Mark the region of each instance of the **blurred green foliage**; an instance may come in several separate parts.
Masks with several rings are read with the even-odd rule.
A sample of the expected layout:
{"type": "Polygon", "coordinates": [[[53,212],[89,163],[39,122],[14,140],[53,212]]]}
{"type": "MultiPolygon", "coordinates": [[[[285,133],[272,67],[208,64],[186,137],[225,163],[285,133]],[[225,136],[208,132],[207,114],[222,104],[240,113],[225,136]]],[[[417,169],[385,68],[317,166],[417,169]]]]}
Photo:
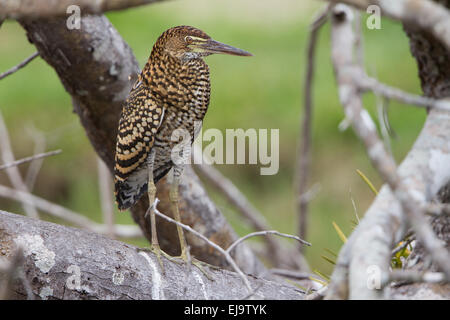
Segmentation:
{"type": "MultiPolygon", "coordinates": [[[[293,184],[296,152],[301,116],[303,94],[302,89],[305,66],[305,53],[309,21],[322,3],[310,0],[255,1],[177,0],[106,14],[133,50],[141,66],[143,66],[155,41],[161,32],[172,26],[185,24],[196,26],[218,40],[252,52],[255,57],[241,58],[226,56],[214,56],[206,58],[211,70],[212,90],[211,105],[204,123],[204,129],[249,128],[280,128],[280,169],[278,174],[271,176],[259,176],[259,165],[222,165],[218,168],[231,179],[266,217],[273,228],[285,233],[295,233],[297,228],[293,184]]],[[[25,68],[0,82],[0,108],[9,129],[17,159],[32,154],[34,148],[33,135],[28,128],[33,126],[45,134],[48,150],[62,148],[63,154],[45,160],[34,193],[100,221],[101,217],[98,190],[96,157],[76,115],[72,112],[71,99],[60,83],[55,73],[42,59],[38,58],[25,68]]],[[[355,200],[358,214],[361,218],[375,196],[354,170],[361,169],[379,190],[380,180],[372,168],[361,144],[350,129],[344,132],[338,131],[338,125],[344,116],[339,103],[330,59],[329,24],[321,31],[318,45],[314,89],[313,155],[310,183],[320,183],[321,190],[311,203],[307,240],[314,245],[306,250],[311,267],[329,275],[333,266],[320,257],[326,249],[338,252],[342,243],[332,225],[334,220],[348,236],[352,230],[351,220],[356,219],[349,193],[355,200]]],[[[399,24],[383,19],[381,31],[364,29],[365,64],[368,73],[389,84],[414,93],[421,93],[415,62],[409,51],[408,39],[399,24]]],[[[389,106],[389,118],[397,137],[391,141],[396,161],[401,161],[411,146],[422,126],[425,116],[425,111],[391,102],[389,106]]],[[[0,71],[7,70],[34,52],[35,48],[27,42],[24,30],[16,22],[6,21],[0,29],[0,71]]],[[[250,230],[242,219],[221,196],[210,190],[210,194],[240,235],[250,230]]],[[[0,198],[0,209],[22,213],[20,205],[0,198]]],[[[365,95],[364,102],[370,113],[377,119],[374,95],[365,95]]],[[[115,215],[118,223],[133,223],[127,213],[115,215]]],[[[0,171],[0,183],[7,183],[7,177],[0,171]]],[[[24,173],[27,165],[20,168],[24,173]]]]}

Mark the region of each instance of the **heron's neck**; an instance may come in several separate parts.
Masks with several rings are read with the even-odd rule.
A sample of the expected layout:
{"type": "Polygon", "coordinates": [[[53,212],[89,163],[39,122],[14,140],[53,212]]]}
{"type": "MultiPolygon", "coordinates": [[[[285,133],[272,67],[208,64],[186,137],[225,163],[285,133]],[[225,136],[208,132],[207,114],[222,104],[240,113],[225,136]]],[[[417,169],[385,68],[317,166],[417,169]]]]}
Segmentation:
{"type": "Polygon", "coordinates": [[[168,54],[153,50],[149,59],[141,74],[144,83],[150,87],[153,95],[164,104],[185,108],[193,103],[197,103],[197,99],[204,99],[204,97],[199,97],[199,92],[201,93],[207,89],[208,97],[210,84],[209,75],[209,69],[206,63],[201,59],[191,59],[184,62],[179,59],[173,57],[168,54]]]}

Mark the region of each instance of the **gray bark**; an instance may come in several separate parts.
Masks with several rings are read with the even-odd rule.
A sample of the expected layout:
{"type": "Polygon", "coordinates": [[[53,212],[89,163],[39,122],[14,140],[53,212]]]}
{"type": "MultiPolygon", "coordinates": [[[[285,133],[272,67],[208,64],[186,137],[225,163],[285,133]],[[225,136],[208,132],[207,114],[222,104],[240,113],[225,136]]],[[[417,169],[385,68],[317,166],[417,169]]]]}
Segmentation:
{"type": "MultiPolygon", "coordinates": [[[[339,255],[338,262],[333,274],[327,298],[348,298],[365,299],[388,298],[426,298],[424,292],[428,292],[430,297],[448,298],[448,285],[417,284],[406,286],[393,286],[385,290],[376,290],[367,284],[373,267],[376,267],[383,282],[389,279],[389,271],[392,247],[402,239],[411,222],[403,215],[398,199],[398,194],[394,195],[387,186],[383,186],[376,199],[366,213],[356,229],[349,238],[339,255]]],[[[437,192],[448,184],[450,174],[448,161],[450,147],[449,142],[450,132],[449,113],[433,109],[429,114],[423,129],[411,150],[396,172],[408,186],[408,191],[413,193],[423,206],[443,192],[437,192]]],[[[408,24],[407,30],[411,38],[411,49],[419,64],[419,73],[424,91],[428,97],[441,98],[449,97],[449,54],[444,45],[437,40],[427,31],[420,31],[408,24]]],[[[434,230],[442,240],[447,240],[445,244],[448,250],[448,217],[443,215],[440,219],[440,223],[433,222],[434,230]]],[[[346,6],[347,10],[344,14],[335,16],[334,32],[343,21],[348,26],[346,19],[352,15],[346,6]]],[[[418,244],[412,255],[429,262],[429,256],[418,244]]],[[[337,43],[343,45],[348,43],[348,37],[342,37],[337,43]]],[[[424,269],[419,270],[431,270],[428,262],[424,269]]],[[[414,229],[420,231],[424,224],[414,229]]],[[[427,252],[437,253],[437,250],[427,252]]],[[[352,32],[350,27],[347,33],[352,32]]]]}
{"type": "MultiPolygon", "coordinates": [[[[81,12],[95,14],[113,10],[120,10],[132,7],[154,3],[163,0],[98,0],[94,1],[90,0],[60,0],[56,1],[52,0],[35,0],[31,1],[27,0],[0,0],[0,18],[8,18],[12,19],[25,18],[37,18],[67,15],[67,11],[69,7],[75,5],[79,7],[81,12]]],[[[69,10],[69,14],[74,11],[69,10]]]]}
{"type": "MultiPolygon", "coordinates": [[[[418,69],[418,74],[421,81],[421,86],[425,96],[440,99],[450,97],[450,51],[443,44],[427,31],[420,30],[408,25],[404,25],[405,32],[409,38],[411,52],[417,61],[418,69]]],[[[436,267],[430,263],[422,244],[418,242],[408,260],[407,267],[408,269],[424,271],[426,270],[437,271],[436,267]]],[[[450,217],[447,215],[442,215],[438,217],[433,217],[431,223],[434,231],[437,235],[445,244],[448,250],[450,247],[450,217]]],[[[450,180],[445,186],[440,189],[436,199],[443,203],[450,203],[450,180]]],[[[426,287],[441,293],[446,292],[446,297],[450,300],[450,285],[443,286],[435,285],[427,285],[426,287]]],[[[421,289],[416,285],[408,285],[401,289],[406,292],[410,293],[421,289]]],[[[450,0],[442,0],[438,3],[450,10],[450,0]]]]}
{"type": "MultiPolygon", "coordinates": [[[[213,281],[209,279],[195,267],[176,263],[163,258],[164,272],[162,274],[158,261],[153,253],[141,249],[91,232],[33,219],[18,215],[0,211],[0,257],[13,260],[18,247],[22,248],[24,256],[23,268],[26,282],[31,288],[32,298],[39,299],[243,299],[249,294],[241,278],[236,274],[227,270],[205,267],[213,281]]],[[[250,285],[255,292],[252,298],[268,299],[304,299],[304,294],[297,288],[249,276],[250,285]]],[[[22,279],[13,279],[10,298],[25,299],[27,295],[22,279]]]]}

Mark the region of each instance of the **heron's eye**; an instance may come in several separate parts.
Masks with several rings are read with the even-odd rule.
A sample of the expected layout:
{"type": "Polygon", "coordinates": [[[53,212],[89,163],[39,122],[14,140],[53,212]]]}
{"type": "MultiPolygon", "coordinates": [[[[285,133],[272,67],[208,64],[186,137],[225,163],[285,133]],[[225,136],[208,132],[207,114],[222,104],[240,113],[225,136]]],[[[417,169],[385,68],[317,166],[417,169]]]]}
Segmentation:
{"type": "Polygon", "coordinates": [[[186,36],[185,38],[185,42],[189,44],[193,42],[193,38],[189,36],[186,36]]]}

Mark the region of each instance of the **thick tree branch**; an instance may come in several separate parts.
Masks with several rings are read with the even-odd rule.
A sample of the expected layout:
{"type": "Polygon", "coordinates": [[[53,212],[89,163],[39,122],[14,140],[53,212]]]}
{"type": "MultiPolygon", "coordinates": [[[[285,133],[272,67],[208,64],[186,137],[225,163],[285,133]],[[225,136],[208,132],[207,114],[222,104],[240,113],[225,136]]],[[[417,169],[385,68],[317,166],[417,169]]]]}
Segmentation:
{"type": "Polygon", "coordinates": [[[332,49],[333,61],[339,86],[339,95],[347,116],[353,124],[355,131],[364,143],[368,151],[369,157],[388,185],[383,187],[377,198],[340,253],[337,266],[332,278],[332,283],[328,297],[337,297],[344,298],[349,294],[350,298],[379,298],[384,292],[372,289],[367,285],[368,271],[375,266],[383,277],[387,277],[392,245],[400,240],[409,222],[431,256],[442,271],[449,277],[448,253],[434,235],[423,214],[427,199],[436,195],[440,188],[450,180],[450,127],[449,122],[450,116],[448,112],[433,110],[430,114],[420,136],[397,172],[395,164],[377,137],[374,125],[367,112],[362,108],[360,94],[351,74],[358,72],[358,67],[354,64],[352,52],[354,43],[354,37],[351,24],[352,13],[347,6],[341,5],[335,9],[333,17],[332,49]],[[366,249],[370,243],[370,250],[366,249]]]}
{"type": "Polygon", "coordinates": [[[38,18],[67,15],[69,6],[75,5],[79,7],[82,14],[99,14],[107,11],[118,10],[149,4],[164,0],[98,0],[94,1],[90,0],[60,0],[56,1],[48,0],[35,0],[31,1],[27,0],[0,0],[0,18],[18,19],[27,18],[38,18]]]}
{"type": "MultiPolygon", "coordinates": [[[[130,245],[93,233],[0,211],[0,252],[8,259],[13,259],[17,248],[21,247],[25,256],[23,267],[26,277],[30,284],[33,297],[44,299],[242,299],[247,295],[247,291],[241,279],[233,272],[211,268],[206,268],[213,280],[209,279],[197,269],[184,264],[175,263],[163,258],[164,274],[160,270],[157,258],[151,253],[130,245]]],[[[304,294],[294,287],[248,276],[251,287],[255,289],[254,297],[262,299],[304,299],[304,294]]],[[[20,281],[13,281],[12,286],[12,298],[26,299],[26,291],[20,281]]]]}
{"type": "Polygon", "coordinates": [[[365,12],[370,5],[376,5],[380,7],[382,14],[390,18],[400,21],[406,25],[415,27],[430,33],[450,50],[450,11],[436,2],[428,0],[397,0],[393,1],[387,0],[328,0],[331,2],[341,2],[352,6],[365,12]]]}

